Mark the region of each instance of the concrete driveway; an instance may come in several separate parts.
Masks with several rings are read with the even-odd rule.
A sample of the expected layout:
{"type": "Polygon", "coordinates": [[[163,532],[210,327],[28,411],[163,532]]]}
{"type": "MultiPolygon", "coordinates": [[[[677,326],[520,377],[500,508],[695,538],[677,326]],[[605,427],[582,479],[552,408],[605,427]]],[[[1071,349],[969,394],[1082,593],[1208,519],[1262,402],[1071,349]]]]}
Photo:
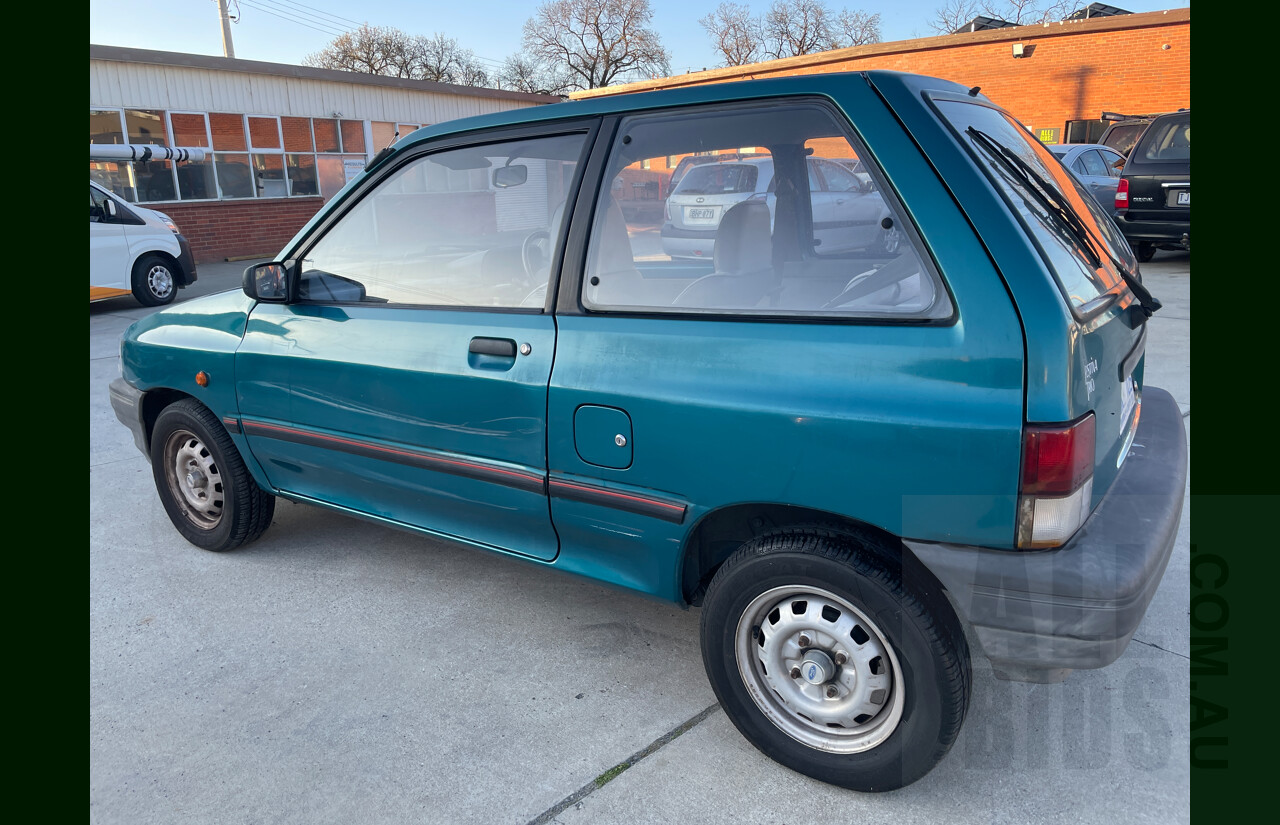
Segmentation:
{"type": "MultiPolygon", "coordinates": [[[[508,558],[455,547],[281,499],[271,529],[255,544],[223,555],[200,551],[179,538],[159,504],[148,464],[111,412],[106,387],[117,372],[119,334],[148,311],[126,297],[90,307],[91,534],[90,539],[90,816],[99,823],[687,823],[879,822],[883,823],[1188,822],[1189,510],[1163,583],[1126,654],[1108,669],[1075,673],[1065,684],[1035,686],[996,681],[984,659],[974,660],[974,692],[964,731],[936,771],[901,792],[868,796],[817,783],[776,764],[747,745],[715,703],[698,653],[698,610],[684,611],[508,558]]],[[[1190,423],[1189,254],[1161,252],[1143,268],[1146,283],[1166,306],[1150,323],[1146,381],[1173,391],[1190,423]]],[[[243,263],[202,266],[198,283],[179,299],[238,286],[243,263]]]]}

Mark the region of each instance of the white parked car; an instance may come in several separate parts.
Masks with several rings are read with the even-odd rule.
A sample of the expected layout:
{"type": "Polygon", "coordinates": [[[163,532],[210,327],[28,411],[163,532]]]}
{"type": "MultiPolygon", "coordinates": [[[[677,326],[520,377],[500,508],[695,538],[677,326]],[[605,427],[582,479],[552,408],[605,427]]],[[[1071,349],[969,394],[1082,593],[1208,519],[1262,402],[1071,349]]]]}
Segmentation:
{"type": "MultiPolygon", "coordinates": [[[[772,222],[776,199],[774,192],[774,161],[772,157],[755,157],[693,166],[680,179],[667,201],[661,233],[663,252],[673,258],[692,259],[712,259],[720,219],[732,206],[749,199],[763,200],[768,205],[772,222]]],[[[834,159],[812,157],[808,159],[808,178],[814,235],[823,254],[860,250],[895,255],[902,239],[879,192],[868,174],[860,174],[834,159]]]]}
{"type": "Polygon", "coordinates": [[[189,243],[179,232],[175,223],[164,213],[126,203],[91,180],[90,189],[90,302],[132,293],[143,306],[158,306],[172,302],[178,289],[189,285],[196,280],[196,267],[189,243]]]}

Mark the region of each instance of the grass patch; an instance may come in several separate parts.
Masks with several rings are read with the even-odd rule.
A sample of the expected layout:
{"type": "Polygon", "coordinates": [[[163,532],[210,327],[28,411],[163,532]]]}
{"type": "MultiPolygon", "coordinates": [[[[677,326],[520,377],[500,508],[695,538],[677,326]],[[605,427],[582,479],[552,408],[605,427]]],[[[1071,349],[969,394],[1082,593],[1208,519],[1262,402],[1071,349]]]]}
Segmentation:
{"type": "Polygon", "coordinates": [[[594,781],[597,790],[614,779],[630,767],[630,764],[624,762],[613,767],[597,776],[594,781]]]}

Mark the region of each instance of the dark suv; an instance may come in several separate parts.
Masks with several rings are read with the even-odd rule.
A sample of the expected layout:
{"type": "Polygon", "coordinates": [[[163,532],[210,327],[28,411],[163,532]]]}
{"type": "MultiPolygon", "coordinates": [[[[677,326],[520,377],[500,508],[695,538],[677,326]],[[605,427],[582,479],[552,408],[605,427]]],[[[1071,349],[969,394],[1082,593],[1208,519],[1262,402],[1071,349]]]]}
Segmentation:
{"type": "Polygon", "coordinates": [[[1190,110],[1159,116],[1147,128],[1129,156],[1116,192],[1116,221],[1141,261],[1150,261],[1156,249],[1189,249],[1190,203],[1190,110]]]}

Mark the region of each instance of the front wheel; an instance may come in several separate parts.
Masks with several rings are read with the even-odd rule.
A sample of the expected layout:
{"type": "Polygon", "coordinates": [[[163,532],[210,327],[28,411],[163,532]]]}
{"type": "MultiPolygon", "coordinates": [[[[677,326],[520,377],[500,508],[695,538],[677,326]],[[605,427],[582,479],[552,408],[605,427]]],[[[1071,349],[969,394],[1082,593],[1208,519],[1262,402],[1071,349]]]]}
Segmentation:
{"type": "Polygon", "coordinates": [[[172,302],[176,296],[177,286],[173,265],[160,255],[149,254],[142,257],[134,265],[132,276],[132,293],[139,302],[145,306],[161,306],[172,302]]]}
{"type": "Polygon", "coordinates": [[[708,677],[728,716],[751,743],[778,762],[816,779],[860,791],[885,791],[904,787],[928,773],[948,751],[959,732],[968,704],[972,675],[964,632],[945,598],[919,574],[904,577],[902,561],[869,544],[826,530],[791,530],[759,538],[744,545],[717,571],[704,602],[701,624],[702,650],[708,677]]]}
{"type": "Polygon", "coordinates": [[[185,399],[166,407],[156,419],[151,440],[151,453],[153,476],[162,504],[175,527],[190,543],[211,551],[229,550],[258,538],[272,521],[275,498],[257,485],[226,431],[211,412],[193,399],[185,399]]]}

